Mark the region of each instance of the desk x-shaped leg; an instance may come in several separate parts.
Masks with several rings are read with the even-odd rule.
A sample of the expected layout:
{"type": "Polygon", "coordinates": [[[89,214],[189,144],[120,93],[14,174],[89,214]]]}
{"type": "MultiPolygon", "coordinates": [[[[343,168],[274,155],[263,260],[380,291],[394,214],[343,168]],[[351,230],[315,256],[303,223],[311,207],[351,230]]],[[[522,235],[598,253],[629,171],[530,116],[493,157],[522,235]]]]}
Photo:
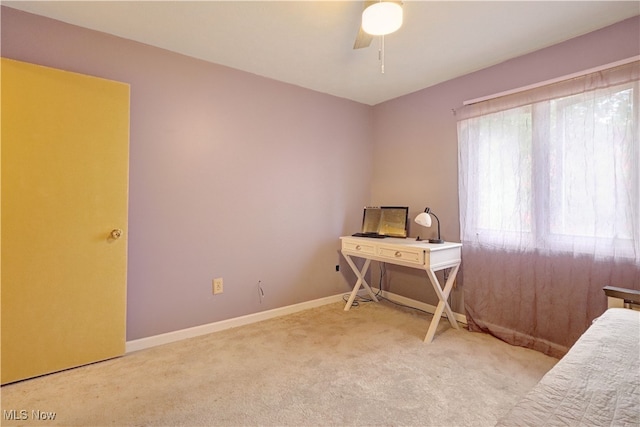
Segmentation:
{"type": "Polygon", "coordinates": [[[371,259],[366,259],[361,271],[358,269],[356,265],[353,261],[350,256],[345,254],[345,258],[347,262],[357,277],[357,280],[344,309],[344,311],[348,311],[352,305],[355,298],[361,286],[365,288],[371,297],[374,301],[378,302],[378,300],[365,278],[366,273],[371,263],[371,259]]]}
{"type": "Polygon", "coordinates": [[[443,289],[441,287],[434,270],[430,269],[426,269],[427,274],[438,297],[439,301],[435,311],[430,325],[424,340],[425,343],[430,343],[433,339],[439,322],[443,312],[444,311],[452,327],[459,330],[459,326],[448,303],[448,298],[453,286],[460,264],[459,262],[450,273],[443,289]]]}

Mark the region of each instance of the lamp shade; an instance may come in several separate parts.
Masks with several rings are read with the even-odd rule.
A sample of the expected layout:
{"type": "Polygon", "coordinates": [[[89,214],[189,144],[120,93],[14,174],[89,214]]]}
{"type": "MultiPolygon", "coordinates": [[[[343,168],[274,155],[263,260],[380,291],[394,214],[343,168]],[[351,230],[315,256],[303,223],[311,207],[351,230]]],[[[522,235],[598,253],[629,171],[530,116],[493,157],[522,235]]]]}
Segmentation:
{"type": "Polygon", "coordinates": [[[402,8],[398,3],[386,1],[381,1],[371,5],[364,10],[362,14],[362,29],[367,33],[373,35],[386,35],[394,32],[401,27],[403,20],[403,12],[402,8]]]}
{"type": "Polygon", "coordinates": [[[423,212],[416,216],[415,221],[418,224],[425,227],[430,227],[432,224],[431,216],[427,213],[423,212]]]}

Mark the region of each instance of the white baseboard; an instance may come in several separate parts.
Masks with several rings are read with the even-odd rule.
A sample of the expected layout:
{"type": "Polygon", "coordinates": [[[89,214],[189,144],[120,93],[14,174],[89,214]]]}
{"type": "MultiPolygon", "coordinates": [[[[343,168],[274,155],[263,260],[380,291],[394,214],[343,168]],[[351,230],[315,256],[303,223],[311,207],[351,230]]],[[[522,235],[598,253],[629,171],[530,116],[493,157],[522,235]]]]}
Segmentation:
{"type": "Polygon", "coordinates": [[[199,336],[228,329],[253,323],[294,313],[332,303],[342,301],[342,294],[328,297],[283,307],[238,317],[216,322],[171,332],[134,340],[126,342],[126,353],[132,352],[199,336]]]}
{"type": "MultiPolygon", "coordinates": [[[[203,335],[278,317],[337,302],[344,301],[343,296],[346,294],[341,294],[310,301],[265,311],[216,322],[130,341],[126,341],[126,353],[128,353],[203,335]]],[[[435,312],[435,306],[385,291],[383,291],[382,296],[392,301],[411,307],[417,308],[432,314],[435,312]]],[[[454,312],[457,321],[466,324],[466,315],[454,312]]],[[[379,290],[372,288],[376,292],[379,290]]]]}

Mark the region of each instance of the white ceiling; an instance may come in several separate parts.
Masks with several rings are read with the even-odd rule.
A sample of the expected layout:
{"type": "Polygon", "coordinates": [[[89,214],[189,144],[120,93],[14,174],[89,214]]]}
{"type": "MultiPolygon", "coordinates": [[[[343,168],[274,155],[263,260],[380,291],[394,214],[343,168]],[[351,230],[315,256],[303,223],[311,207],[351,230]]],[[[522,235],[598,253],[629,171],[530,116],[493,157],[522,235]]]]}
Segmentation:
{"type": "Polygon", "coordinates": [[[359,26],[363,2],[359,1],[11,1],[1,1],[4,5],[155,46],[307,88],[372,105],[454,78],[557,43],[640,14],[640,1],[418,1],[404,0],[404,23],[401,29],[385,38],[385,74],[380,73],[377,38],[368,49],[352,50],[359,26]]]}

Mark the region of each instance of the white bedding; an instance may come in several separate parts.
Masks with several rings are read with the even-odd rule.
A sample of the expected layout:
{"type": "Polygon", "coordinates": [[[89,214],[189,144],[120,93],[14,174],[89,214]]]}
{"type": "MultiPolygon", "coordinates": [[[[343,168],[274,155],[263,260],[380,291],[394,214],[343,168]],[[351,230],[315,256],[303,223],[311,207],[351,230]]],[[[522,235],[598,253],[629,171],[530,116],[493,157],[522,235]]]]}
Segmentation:
{"type": "Polygon", "coordinates": [[[640,426],[640,311],[614,308],[608,310],[591,325],[570,350],[512,410],[509,414],[497,422],[499,426],[610,426],[640,426]]]}

